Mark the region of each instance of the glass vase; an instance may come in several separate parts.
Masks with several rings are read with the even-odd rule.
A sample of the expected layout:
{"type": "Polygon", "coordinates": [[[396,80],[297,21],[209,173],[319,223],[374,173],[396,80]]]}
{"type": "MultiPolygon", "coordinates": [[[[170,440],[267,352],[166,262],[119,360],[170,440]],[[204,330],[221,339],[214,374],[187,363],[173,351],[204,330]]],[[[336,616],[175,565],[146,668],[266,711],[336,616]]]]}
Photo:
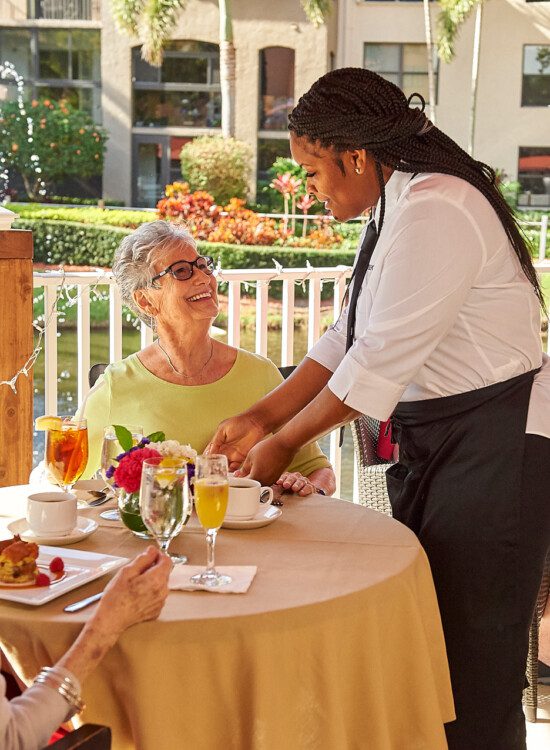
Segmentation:
{"type": "Polygon", "coordinates": [[[119,488],[118,493],[118,506],[122,523],[135,535],[144,539],[152,539],[152,536],[146,527],[141,516],[139,500],[139,492],[129,493],[119,488]]]}

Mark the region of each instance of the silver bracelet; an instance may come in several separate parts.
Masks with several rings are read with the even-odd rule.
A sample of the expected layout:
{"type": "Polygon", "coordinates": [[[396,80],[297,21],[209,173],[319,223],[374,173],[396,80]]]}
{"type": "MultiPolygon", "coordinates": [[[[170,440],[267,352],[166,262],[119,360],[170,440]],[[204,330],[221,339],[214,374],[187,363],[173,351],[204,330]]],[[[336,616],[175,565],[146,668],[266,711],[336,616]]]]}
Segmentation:
{"type": "Polygon", "coordinates": [[[67,675],[62,677],[54,668],[46,667],[35,677],[34,684],[43,684],[51,687],[56,690],[66,701],[70,705],[70,710],[64,721],[67,721],[75,715],[81,712],[86,707],[81,697],[79,688],[71,677],[67,675]]]}

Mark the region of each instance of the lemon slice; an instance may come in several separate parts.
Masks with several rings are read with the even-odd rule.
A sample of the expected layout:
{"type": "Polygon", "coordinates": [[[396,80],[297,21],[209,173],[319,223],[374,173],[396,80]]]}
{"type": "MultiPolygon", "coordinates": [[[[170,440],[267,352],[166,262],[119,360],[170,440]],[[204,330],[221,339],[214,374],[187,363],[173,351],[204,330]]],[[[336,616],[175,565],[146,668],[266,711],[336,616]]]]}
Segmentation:
{"type": "Polygon", "coordinates": [[[41,416],[36,419],[35,424],[35,429],[39,431],[54,430],[62,430],[62,421],[61,417],[51,416],[41,416]]]}

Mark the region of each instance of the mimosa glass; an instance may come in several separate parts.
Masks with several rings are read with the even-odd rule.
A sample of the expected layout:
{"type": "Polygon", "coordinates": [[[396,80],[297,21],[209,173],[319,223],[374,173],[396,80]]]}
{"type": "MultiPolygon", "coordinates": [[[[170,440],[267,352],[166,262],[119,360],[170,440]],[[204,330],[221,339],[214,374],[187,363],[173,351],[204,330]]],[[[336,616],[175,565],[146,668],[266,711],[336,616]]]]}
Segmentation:
{"type": "Polygon", "coordinates": [[[228,478],[228,466],[226,456],[213,454],[197,457],[194,487],[195,508],[202,527],[206,530],[207,552],[207,566],[205,570],[191,577],[192,582],[208,587],[218,587],[231,582],[231,578],[216,571],[214,558],[216,537],[217,533],[223,522],[227,508],[229,487],[228,478]]]}
{"type": "MultiPolygon", "coordinates": [[[[168,550],[171,540],[180,533],[182,527],[188,520],[191,514],[192,504],[189,488],[187,468],[187,462],[169,457],[162,458],[152,458],[143,462],[140,492],[140,513],[145,525],[157,542],[161,550],[168,554],[168,550]]],[[[182,555],[169,554],[174,563],[187,563],[187,557],[182,555]]]]}
{"type": "Polygon", "coordinates": [[[88,459],[88,436],[86,419],[80,419],[70,416],[61,416],[61,426],[55,429],[46,429],[45,456],[45,468],[48,473],[65,492],[70,492],[74,484],[82,475],[86,467],[88,459]]]}

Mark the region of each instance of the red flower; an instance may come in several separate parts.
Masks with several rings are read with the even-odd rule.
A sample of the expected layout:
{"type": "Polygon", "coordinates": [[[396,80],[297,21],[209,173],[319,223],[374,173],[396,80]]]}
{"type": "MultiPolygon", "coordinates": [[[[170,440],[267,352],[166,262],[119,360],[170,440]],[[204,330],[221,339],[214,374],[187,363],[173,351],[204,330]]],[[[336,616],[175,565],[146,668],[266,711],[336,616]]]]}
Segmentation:
{"type": "Polygon", "coordinates": [[[130,452],[121,459],[119,464],[114,473],[114,479],[116,484],[127,492],[132,493],[137,492],[140,486],[141,480],[142,465],[145,460],[155,457],[160,457],[159,452],[152,448],[144,447],[130,452]]]}

